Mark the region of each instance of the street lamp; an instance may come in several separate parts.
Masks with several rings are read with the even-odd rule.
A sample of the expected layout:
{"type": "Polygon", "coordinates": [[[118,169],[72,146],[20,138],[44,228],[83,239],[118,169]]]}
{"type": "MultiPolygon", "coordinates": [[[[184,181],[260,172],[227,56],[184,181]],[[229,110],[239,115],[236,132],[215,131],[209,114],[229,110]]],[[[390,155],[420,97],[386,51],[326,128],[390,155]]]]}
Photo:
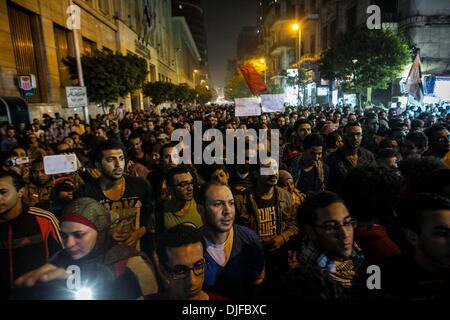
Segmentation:
{"type": "Polygon", "coordinates": [[[198,72],[197,68],[196,70],[195,68],[193,71],[193,85],[195,90],[196,84],[196,75],[198,72]]]}
{"type": "MultiPolygon", "coordinates": [[[[295,23],[291,26],[294,31],[298,31],[298,61],[297,66],[298,70],[298,74],[297,76],[299,80],[300,75],[301,59],[301,55],[302,35],[302,31],[299,23],[295,23]]],[[[298,87],[298,103],[301,104],[302,104],[300,100],[300,83],[297,83],[298,87]]]]}
{"type": "Polygon", "coordinates": [[[361,104],[360,99],[360,95],[358,93],[356,85],[357,78],[356,65],[358,63],[358,59],[354,59],[352,60],[353,66],[353,84],[355,89],[355,93],[357,97],[358,101],[358,105],[360,108],[361,104]]]}
{"type": "Polygon", "coordinates": [[[294,23],[292,26],[292,28],[294,31],[298,31],[298,63],[300,67],[301,53],[301,47],[302,31],[299,24],[298,23],[294,23]]]}

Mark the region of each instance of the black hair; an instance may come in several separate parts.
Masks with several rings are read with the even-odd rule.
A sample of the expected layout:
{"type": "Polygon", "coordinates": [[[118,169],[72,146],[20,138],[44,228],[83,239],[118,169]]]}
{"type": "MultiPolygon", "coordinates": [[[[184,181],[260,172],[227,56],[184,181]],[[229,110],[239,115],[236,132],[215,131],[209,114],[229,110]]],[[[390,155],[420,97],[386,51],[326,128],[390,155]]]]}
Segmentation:
{"type": "Polygon", "coordinates": [[[429,142],[435,142],[436,136],[436,135],[439,131],[446,130],[446,127],[442,125],[433,125],[425,130],[425,134],[427,135],[429,142]]]}
{"type": "Polygon", "coordinates": [[[435,193],[450,199],[450,169],[448,168],[446,169],[440,169],[429,173],[423,177],[422,181],[418,185],[418,192],[422,192],[435,193]]]}
{"type": "Polygon", "coordinates": [[[134,133],[131,133],[128,139],[130,141],[136,139],[138,139],[138,137],[141,141],[141,143],[143,139],[142,138],[140,134],[136,132],[132,132],[134,133]]]}
{"type": "Polygon", "coordinates": [[[158,237],[158,241],[157,250],[158,255],[161,265],[166,265],[168,261],[167,249],[172,248],[176,248],[186,246],[192,244],[201,243],[203,247],[203,252],[206,246],[205,246],[202,234],[198,229],[192,226],[184,224],[180,224],[167,230],[158,237]]]}
{"type": "Polygon", "coordinates": [[[428,138],[423,132],[417,131],[412,131],[414,132],[410,132],[405,138],[405,140],[409,140],[409,141],[413,142],[416,147],[422,149],[426,149],[428,146],[428,138]]]}
{"type": "Polygon", "coordinates": [[[160,155],[162,159],[164,155],[164,150],[170,148],[174,148],[179,144],[175,142],[170,142],[170,143],[163,145],[160,150],[160,155]]]}
{"type": "Polygon", "coordinates": [[[377,159],[388,159],[393,157],[397,157],[397,159],[401,160],[401,156],[400,153],[396,150],[392,148],[384,148],[379,150],[377,155],[377,159]]]}
{"type": "Polygon", "coordinates": [[[107,150],[115,150],[119,149],[123,151],[124,155],[126,154],[124,150],[124,148],[123,144],[119,141],[115,139],[110,139],[108,140],[102,141],[95,149],[91,154],[93,163],[101,163],[103,156],[103,152],[107,150]]]}
{"type": "Polygon", "coordinates": [[[207,174],[208,179],[211,179],[212,174],[216,171],[221,170],[226,173],[228,173],[228,171],[225,165],[219,164],[214,164],[209,167],[207,174]]]}
{"type": "Polygon", "coordinates": [[[337,143],[341,137],[339,133],[340,132],[335,131],[328,134],[325,139],[325,144],[327,148],[335,148],[337,143]]]}
{"type": "Polygon", "coordinates": [[[359,122],[355,121],[351,122],[350,122],[345,125],[343,130],[344,134],[346,132],[348,128],[355,127],[361,127],[361,124],[359,122]]]}
{"type": "Polygon", "coordinates": [[[407,180],[410,190],[414,191],[419,189],[422,182],[423,176],[427,174],[436,170],[449,168],[438,158],[434,157],[423,157],[421,158],[411,158],[403,160],[398,163],[398,167],[403,177],[407,180]]]}
{"type": "Polygon", "coordinates": [[[313,147],[323,147],[324,145],[324,140],[321,134],[314,134],[307,135],[303,143],[303,146],[304,150],[307,150],[313,147]]]}
{"type": "Polygon", "coordinates": [[[419,234],[421,233],[421,228],[423,217],[428,211],[443,210],[450,210],[450,199],[434,193],[419,193],[401,200],[396,207],[396,212],[401,226],[411,230],[419,234]]]}
{"type": "Polygon", "coordinates": [[[307,225],[311,226],[315,225],[317,218],[317,214],[316,210],[320,208],[324,208],[334,203],[345,203],[337,194],[328,191],[324,191],[311,196],[311,197],[306,198],[305,202],[298,208],[297,213],[298,225],[303,227],[307,225]]]}
{"type": "Polygon", "coordinates": [[[193,174],[192,169],[188,166],[184,164],[182,164],[172,168],[168,171],[166,179],[168,186],[174,186],[174,179],[175,175],[184,174],[190,173],[192,175],[193,179],[195,175],[193,174]]]}
{"type": "Polygon", "coordinates": [[[382,218],[392,214],[393,208],[400,194],[400,189],[401,177],[395,169],[382,166],[367,166],[353,168],[343,181],[342,196],[348,208],[353,216],[364,221],[368,221],[375,219],[382,218]]]}
{"type": "Polygon", "coordinates": [[[19,174],[14,171],[10,170],[0,170],[0,178],[11,177],[14,185],[17,191],[18,191],[26,186],[26,184],[23,178],[19,174]]]}
{"type": "Polygon", "coordinates": [[[297,131],[300,126],[300,125],[305,124],[309,124],[312,128],[312,126],[311,122],[305,119],[298,119],[294,124],[294,129],[296,133],[297,131]]]}

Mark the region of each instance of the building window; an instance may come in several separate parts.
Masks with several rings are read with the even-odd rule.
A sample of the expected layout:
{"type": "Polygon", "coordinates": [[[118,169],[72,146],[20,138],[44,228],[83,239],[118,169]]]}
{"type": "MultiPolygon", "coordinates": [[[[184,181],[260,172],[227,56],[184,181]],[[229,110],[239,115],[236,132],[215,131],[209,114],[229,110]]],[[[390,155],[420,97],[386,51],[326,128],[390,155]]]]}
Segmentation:
{"type": "Polygon", "coordinates": [[[356,9],[357,9],[356,5],[347,10],[347,31],[353,30],[356,26],[356,9]]]}
{"type": "Polygon", "coordinates": [[[83,37],[83,50],[84,55],[89,56],[93,56],[95,52],[97,49],[97,44],[94,42],[83,37]]]}
{"type": "Polygon", "coordinates": [[[323,50],[327,48],[328,46],[328,26],[326,26],[322,28],[322,48],[323,50]]]}
{"type": "Polygon", "coordinates": [[[310,52],[313,56],[315,54],[316,42],[315,34],[312,34],[310,38],[310,52]]]}
{"type": "Polygon", "coordinates": [[[25,100],[31,103],[39,103],[47,101],[46,80],[43,60],[42,43],[42,39],[39,16],[28,13],[8,2],[7,7],[11,33],[12,47],[15,59],[17,74],[31,74],[35,75],[37,81],[36,86],[35,95],[31,97],[25,97],[25,100]]]}
{"type": "Polygon", "coordinates": [[[55,42],[59,73],[60,79],[60,83],[62,87],[69,86],[72,84],[70,77],[69,70],[67,66],[62,62],[69,57],[74,57],[74,48],[72,32],[66,30],[58,25],[54,25],[55,42]]]}
{"type": "Polygon", "coordinates": [[[311,0],[310,5],[310,13],[312,13],[312,14],[316,13],[316,0],[311,0]]]}
{"type": "Polygon", "coordinates": [[[111,11],[110,12],[110,7],[109,0],[99,0],[98,5],[99,3],[99,8],[104,14],[109,15],[111,11]]]}

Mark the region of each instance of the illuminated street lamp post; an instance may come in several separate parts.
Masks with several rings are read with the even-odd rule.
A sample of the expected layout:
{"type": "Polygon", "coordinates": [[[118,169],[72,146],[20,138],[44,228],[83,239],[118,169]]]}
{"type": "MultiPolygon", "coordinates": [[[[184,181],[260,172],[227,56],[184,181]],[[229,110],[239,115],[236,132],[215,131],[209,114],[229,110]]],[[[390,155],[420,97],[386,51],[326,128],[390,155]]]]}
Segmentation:
{"type": "MultiPolygon", "coordinates": [[[[294,23],[292,26],[292,28],[294,31],[298,31],[298,64],[297,62],[298,73],[297,78],[300,79],[300,74],[301,58],[302,32],[300,25],[298,23],[294,23]]],[[[301,106],[302,103],[300,97],[300,86],[299,79],[297,84],[298,86],[298,102],[301,106]]]]}
{"type": "Polygon", "coordinates": [[[193,71],[193,85],[195,90],[196,84],[196,75],[198,72],[197,68],[196,70],[195,68],[193,71]]]}

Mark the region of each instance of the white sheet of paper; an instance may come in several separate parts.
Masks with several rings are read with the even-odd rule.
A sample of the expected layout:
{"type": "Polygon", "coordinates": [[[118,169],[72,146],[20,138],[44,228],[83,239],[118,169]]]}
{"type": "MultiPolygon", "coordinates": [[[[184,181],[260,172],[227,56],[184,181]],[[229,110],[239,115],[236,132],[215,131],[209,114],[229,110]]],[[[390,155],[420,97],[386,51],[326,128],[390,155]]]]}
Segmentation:
{"type": "Polygon", "coordinates": [[[285,111],[284,100],[285,102],[285,94],[269,94],[267,95],[261,95],[260,98],[261,96],[262,111],[266,113],[283,112],[285,111]]]}
{"type": "Polygon", "coordinates": [[[256,116],[260,116],[261,114],[261,110],[260,103],[258,98],[239,98],[235,99],[235,116],[237,117],[256,116]]]}
{"type": "Polygon", "coordinates": [[[77,163],[77,158],[75,154],[69,154],[65,155],[60,155],[48,156],[44,157],[44,170],[47,175],[52,175],[66,173],[71,173],[77,171],[78,168],[77,163]]]}

